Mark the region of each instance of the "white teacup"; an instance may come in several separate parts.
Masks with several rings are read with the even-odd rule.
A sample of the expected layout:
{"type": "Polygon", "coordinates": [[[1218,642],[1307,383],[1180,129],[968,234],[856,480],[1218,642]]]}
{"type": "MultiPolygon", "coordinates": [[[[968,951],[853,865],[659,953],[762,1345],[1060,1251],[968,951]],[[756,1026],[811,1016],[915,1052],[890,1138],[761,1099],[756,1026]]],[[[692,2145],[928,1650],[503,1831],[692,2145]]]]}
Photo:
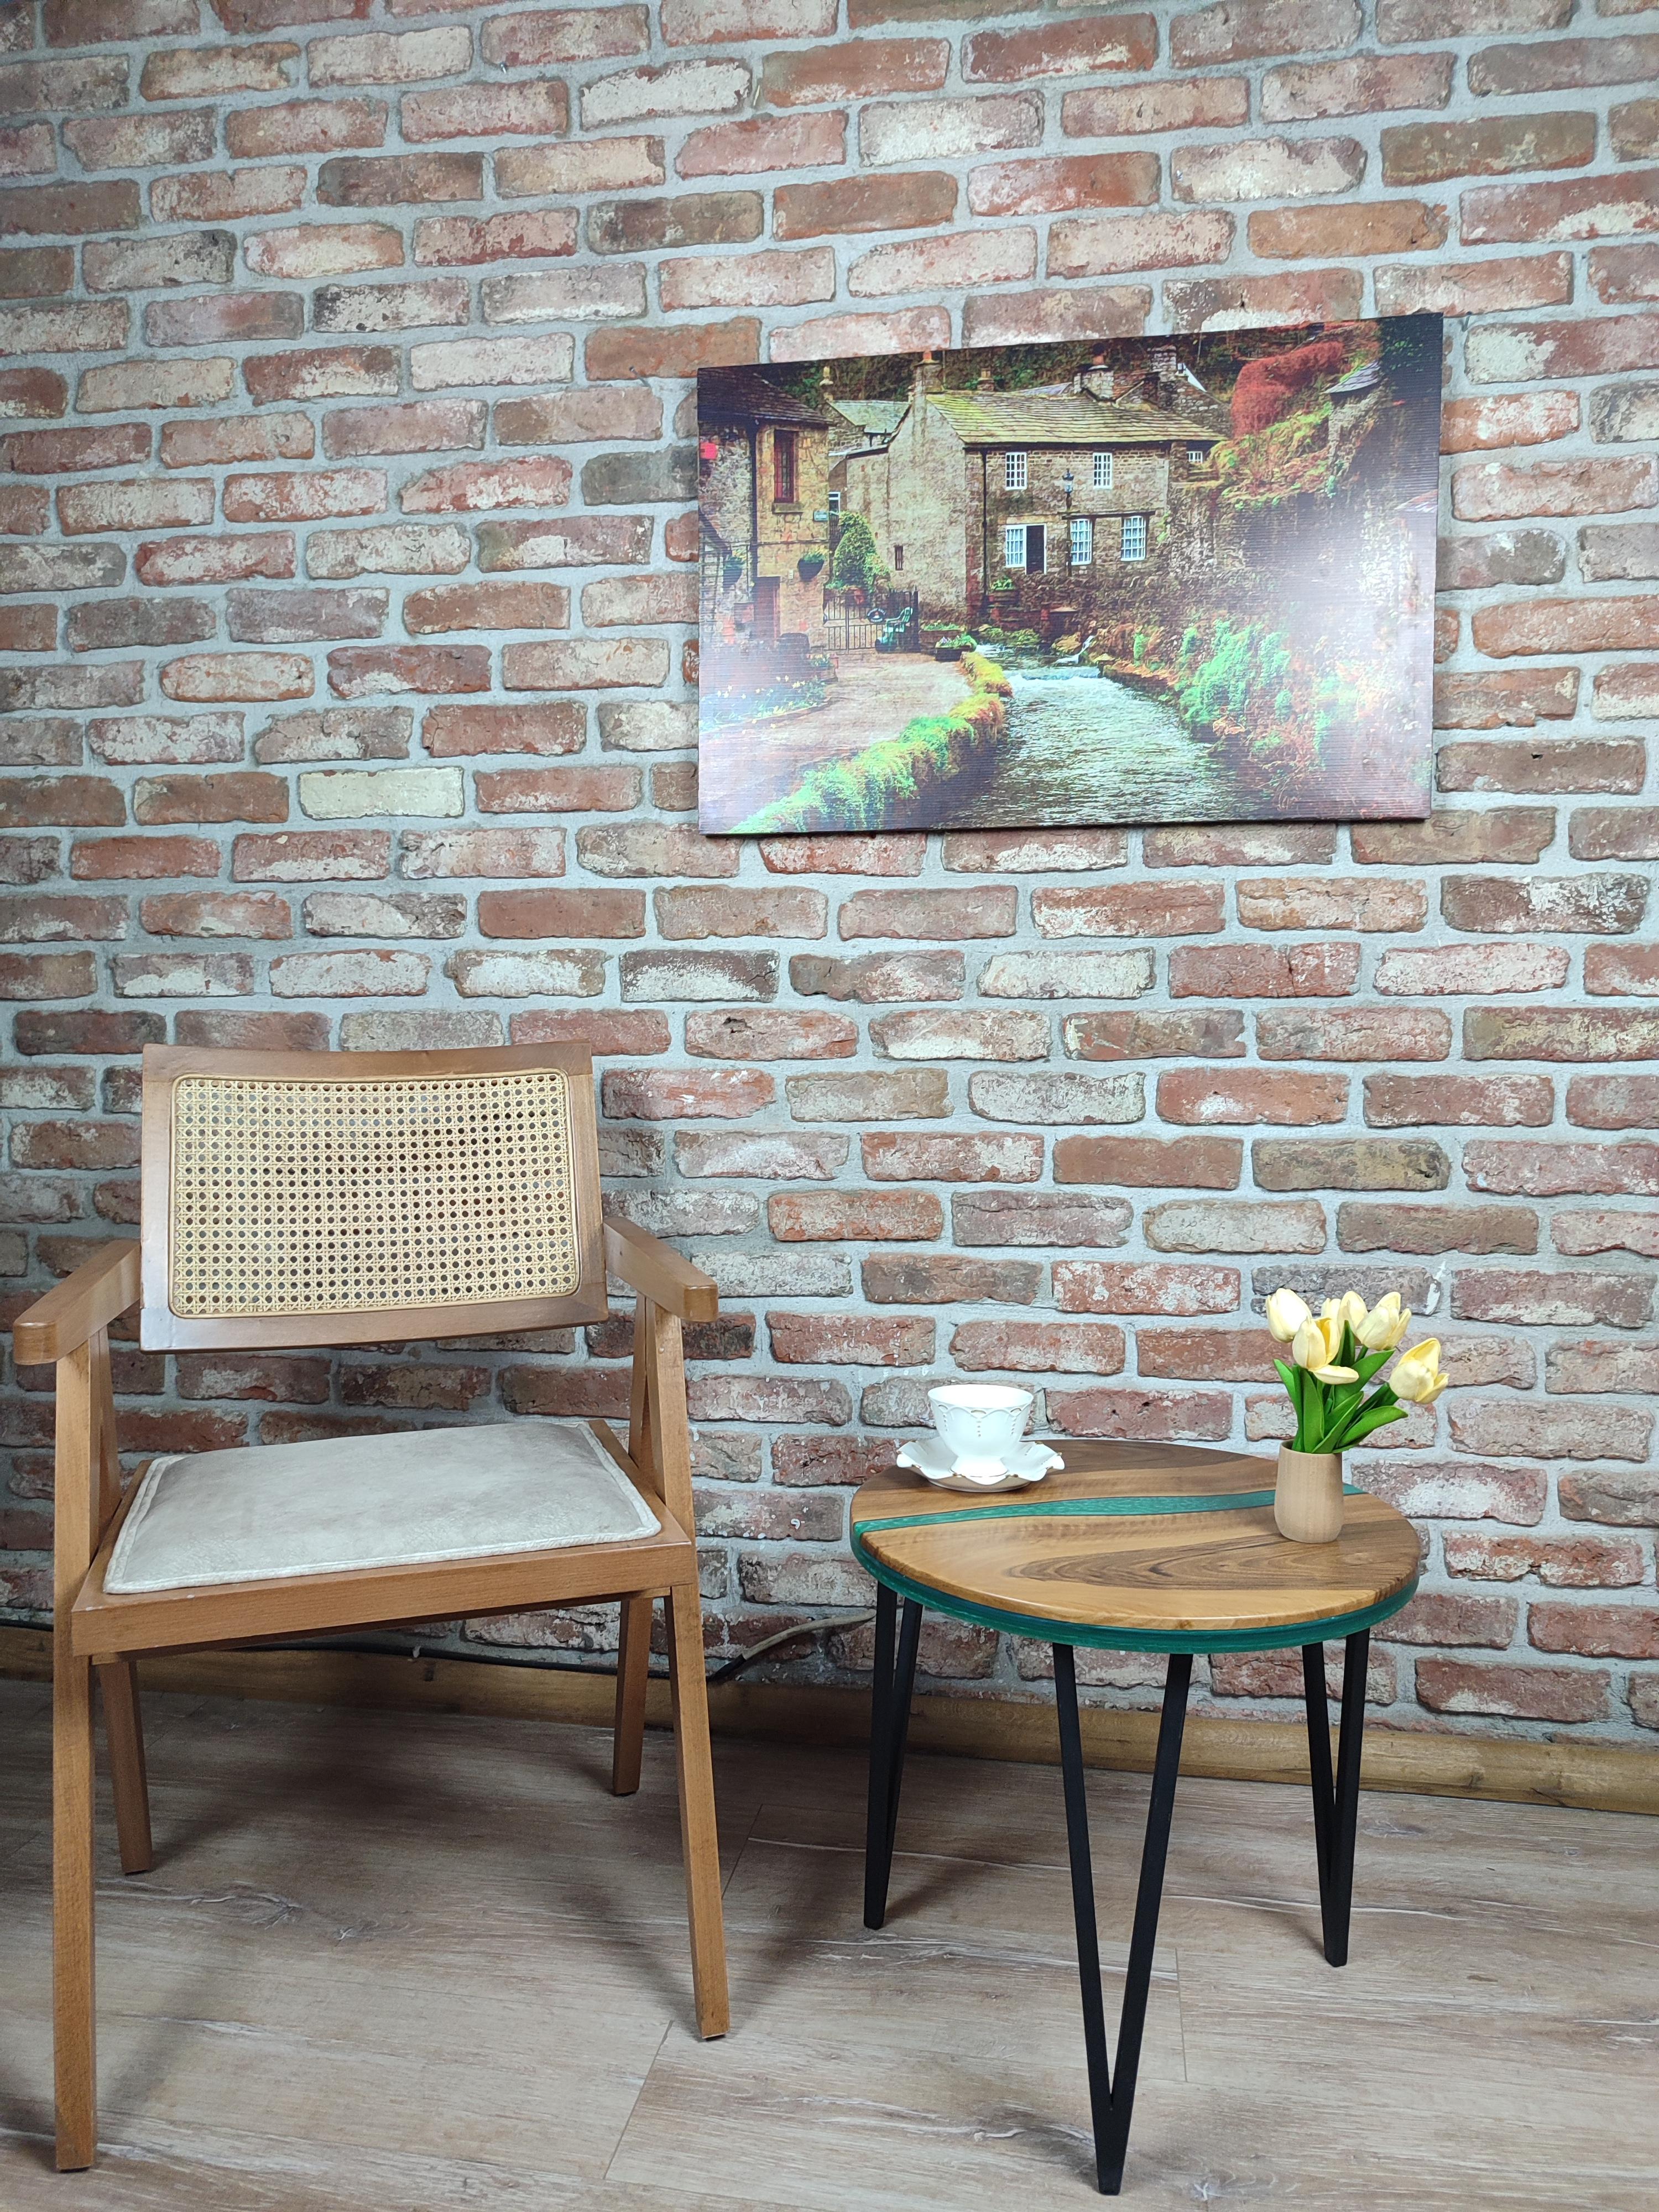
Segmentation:
{"type": "Polygon", "coordinates": [[[1024,1435],[1034,1403],[1033,1392],[1009,1386],[962,1384],[932,1389],[927,1394],[936,1430],[955,1457],[957,1472],[972,1477],[1001,1473],[1006,1454],[1024,1435]]]}

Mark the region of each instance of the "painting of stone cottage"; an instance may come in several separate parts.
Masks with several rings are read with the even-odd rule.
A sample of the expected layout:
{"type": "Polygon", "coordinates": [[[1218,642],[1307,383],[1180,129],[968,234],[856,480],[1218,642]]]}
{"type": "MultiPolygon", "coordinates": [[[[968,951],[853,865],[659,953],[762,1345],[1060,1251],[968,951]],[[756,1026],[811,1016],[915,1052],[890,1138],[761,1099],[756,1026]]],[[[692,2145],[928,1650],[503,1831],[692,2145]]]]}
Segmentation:
{"type": "Polygon", "coordinates": [[[1440,318],[1417,316],[1355,323],[705,370],[698,376],[701,568],[700,820],[709,834],[1424,816],[1428,810],[1441,347],[1440,318]]]}

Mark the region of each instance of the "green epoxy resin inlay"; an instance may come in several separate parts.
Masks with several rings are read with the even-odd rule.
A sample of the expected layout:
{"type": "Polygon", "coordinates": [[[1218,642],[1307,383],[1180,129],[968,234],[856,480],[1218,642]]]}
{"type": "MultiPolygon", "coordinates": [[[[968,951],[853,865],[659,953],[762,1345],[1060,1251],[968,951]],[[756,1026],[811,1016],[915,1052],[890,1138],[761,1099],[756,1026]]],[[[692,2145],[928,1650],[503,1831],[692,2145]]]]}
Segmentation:
{"type": "MultiPolygon", "coordinates": [[[[1003,1504],[960,1508],[951,1511],[902,1515],[854,1522],[854,1533],[1015,1518],[1111,1516],[1149,1517],[1169,1514],[1247,1510],[1272,1504],[1275,1494],[1272,1487],[1249,1492],[1192,1496],[1178,1495],[1068,1499],[1049,1498],[1003,1504]]],[[[1364,1495],[1356,1486],[1344,1485],[1345,1496],[1364,1495]]]]}

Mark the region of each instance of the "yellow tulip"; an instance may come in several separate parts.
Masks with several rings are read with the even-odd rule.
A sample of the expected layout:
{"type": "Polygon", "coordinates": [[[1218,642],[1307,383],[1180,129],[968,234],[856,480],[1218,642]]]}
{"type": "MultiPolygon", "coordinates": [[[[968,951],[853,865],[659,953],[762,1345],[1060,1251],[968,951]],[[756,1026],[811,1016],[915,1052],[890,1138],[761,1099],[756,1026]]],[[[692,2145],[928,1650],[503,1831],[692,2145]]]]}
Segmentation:
{"type": "Polygon", "coordinates": [[[1282,1286],[1268,1297],[1266,1304],[1266,1317],[1271,1334],[1279,1343],[1291,1343],[1302,1325],[1311,1317],[1310,1307],[1292,1291],[1282,1286]]]}
{"type": "Polygon", "coordinates": [[[1324,1316],[1335,1320],[1334,1342],[1340,1346],[1343,1325],[1352,1328],[1357,1336],[1368,1315],[1364,1299],[1352,1291],[1347,1291],[1339,1300],[1327,1301],[1323,1309],[1324,1316]]]}
{"type": "Polygon", "coordinates": [[[1340,1340],[1341,1326],[1335,1316],[1310,1318],[1298,1328],[1291,1342],[1291,1356],[1296,1364],[1311,1372],[1319,1382],[1344,1382],[1358,1379],[1356,1370],[1334,1364],[1340,1340]]]}
{"type": "Polygon", "coordinates": [[[1396,1400],[1423,1405],[1431,1404],[1448,1386],[1449,1378],[1439,1368],[1440,1343],[1432,1337],[1411,1348],[1400,1358],[1388,1380],[1396,1400]]]}
{"type": "Polygon", "coordinates": [[[1373,1307],[1362,1322],[1355,1324],[1354,1334],[1360,1343],[1371,1352],[1391,1350],[1399,1344],[1410,1322],[1411,1312],[1401,1305],[1400,1293],[1390,1291],[1373,1307]]]}

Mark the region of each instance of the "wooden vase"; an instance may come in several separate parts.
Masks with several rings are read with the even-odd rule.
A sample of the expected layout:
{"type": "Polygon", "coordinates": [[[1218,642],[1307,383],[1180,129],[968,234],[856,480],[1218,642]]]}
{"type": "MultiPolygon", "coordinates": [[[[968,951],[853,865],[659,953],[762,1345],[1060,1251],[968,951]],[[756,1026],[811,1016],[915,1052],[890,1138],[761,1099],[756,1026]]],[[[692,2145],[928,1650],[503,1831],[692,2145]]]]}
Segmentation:
{"type": "Polygon", "coordinates": [[[1279,1449],[1274,1501],[1274,1519],[1280,1534],[1291,1541],[1312,1544],[1333,1542],[1341,1532],[1345,1504],[1340,1453],[1304,1453],[1282,1444],[1279,1449]]]}

